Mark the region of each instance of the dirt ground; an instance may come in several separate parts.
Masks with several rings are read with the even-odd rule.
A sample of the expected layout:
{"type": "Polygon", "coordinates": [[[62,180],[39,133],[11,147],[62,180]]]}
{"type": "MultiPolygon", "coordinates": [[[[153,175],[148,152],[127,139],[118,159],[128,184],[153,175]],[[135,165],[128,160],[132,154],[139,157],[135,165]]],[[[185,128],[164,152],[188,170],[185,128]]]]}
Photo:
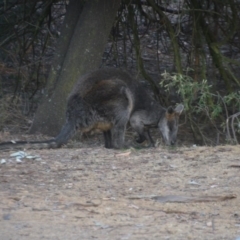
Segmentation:
{"type": "Polygon", "coordinates": [[[18,151],[6,151],[0,152],[0,235],[0,240],[39,239],[77,239],[102,239],[106,240],[123,239],[232,239],[240,239],[240,146],[196,147],[180,147],[172,149],[161,146],[149,149],[107,150],[102,145],[92,146],[83,145],[79,148],[64,148],[53,150],[26,150],[28,157],[16,160],[11,154],[18,151]]]}

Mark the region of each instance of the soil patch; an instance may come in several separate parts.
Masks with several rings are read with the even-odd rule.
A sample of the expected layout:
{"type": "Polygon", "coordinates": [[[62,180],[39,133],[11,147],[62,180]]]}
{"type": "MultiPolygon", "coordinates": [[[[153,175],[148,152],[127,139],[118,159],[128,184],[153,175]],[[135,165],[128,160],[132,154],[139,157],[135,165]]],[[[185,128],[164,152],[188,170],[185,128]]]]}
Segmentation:
{"type": "Polygon", "coordinates": [[[239,146],[198,147],[182,147],[173,149],[165,148],[161,146],[149,149],[108,150],[99,145],[94,147],[64,148],[53,150],[27,150],[28,155],[36,158],[26,158],[16,161],[16,157],[10,157],[10,154],[17,151],[6,151],[0,153],[0,160],[5,159],[0,166],[0,192],[1,196],[0,207],[0,231],[2,240],[15,239],[138,239],[234,239],[240,236],[240,156],[239,146]]]}

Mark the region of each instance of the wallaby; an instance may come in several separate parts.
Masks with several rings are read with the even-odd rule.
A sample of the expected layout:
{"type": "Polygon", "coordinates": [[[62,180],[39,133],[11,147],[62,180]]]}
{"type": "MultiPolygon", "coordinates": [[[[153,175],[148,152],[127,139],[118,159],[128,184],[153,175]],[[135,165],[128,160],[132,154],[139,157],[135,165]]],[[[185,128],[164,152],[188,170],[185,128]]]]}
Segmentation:
{"type": "Polygon", "coordinates": [[[178,105],[174,110],[171,106],[166,110],[149,94],[144,85],[134,79],[126,72],[119,69],[111,68],[104,68],[92,72],[81,77],[73,89],[68,99],[66,114],[66,122],[58,136],[52,140],[44,141],[35,141],[29,142],[25,141],[0,143],[0,149],[17,148],[27,147],[30,148],[55,148],[60,147],[68,141],[74,134],[78,130],[82,133],[91,131],[97,129],[103,132],[106,148],[122,148],[124,145],[124,140],[126,127],[128,120],[132,127],[139,135],[137,142],[141,143],[146,139],[150,142],[150,146],[154,146],[154,142],[151,137],[149,132],[149,128],[158,127],[166,144],[170,145],[175,143],[178,129],[178,118],[183,109],[183,105],[178,105]]]}
{"type": "Polygon", "coordinates": [[[105,148],[120,148],[124,147],[124,141],[126,126],[129,120],[133,108],[134,102],[133,96],[125,82],[120,79],[115,75],[109,75],[107,71],[103,70],[97,70],[80,78],[80,79],[72,91],[68,99],[66,114],[66,122],[58,136],[52,140],[44,141],[34,141],[26,142],[28,141],[6,142],[0,143],[0,149],[19,148],[55,148],[60,147],[68,141],[74,134],[78,130],[82,133],[93,131],[94,129],[98,129],[102,131],[104,135],[105,143],[105,148]]]}
{"type": "Polygon", "coordinates": [[[161,108],[161,106],[157,104],[153,104],[150,108],[144,110],[140,109],[138,111],[134,111],[130,119],[130,123],[133,129],[137,132],[139,136],[137,140],[138,143],[142,143],[146,139],[150,142],[149,146],[154,146],[154,142],[150,134],[149,129],[152,128],[157,128],[159,129],[166,144],[167,145],[173,145],[176,143],[178,128],[178,120],[181,113],[183,109],[183,105],[180,104],[174,109],[170,107],[166,109],[161,108]]]}
{"type": "Polygon", "coordinates": [[[154,98],[147,87],[142,83],[138,81],[133,79],[129,74],[121,70],[112,68],[108,68],[100,71],[106,71],[111,76],[115,76],[125,82],[134,97],[134,104],[132,112],[129,121],[132,128],[137,132],[139,136],[137,140],[138,143],[142,143],[143,141],[148,140],[150,146],[154,147],[154,142],[150,134],[149,129],[152,128],[158,128],[164,140],[165,144],[169,145],[173,145],[176,143],[178,128],[178,120],[180,115],[184,108],[183,104],[179,104],[176,108],[171,107],[171,106],[166,109],[161,106],[154,98]]]}

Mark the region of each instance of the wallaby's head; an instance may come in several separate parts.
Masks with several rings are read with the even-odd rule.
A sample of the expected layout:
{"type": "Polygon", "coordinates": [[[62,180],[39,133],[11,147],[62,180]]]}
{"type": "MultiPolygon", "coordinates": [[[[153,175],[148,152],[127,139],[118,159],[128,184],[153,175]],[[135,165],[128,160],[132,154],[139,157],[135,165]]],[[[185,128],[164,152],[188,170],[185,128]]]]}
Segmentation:
{"type": "Polygon", "coordinates": [[[167,108],[165,112],[161,118],[158,124],[158,127],[162,135],[164,140],[167,145],[173,145],[176,143],[178,128],[178,120],[180,115],[184,108],[185,107],[181,104],[179,104],[175,109],[172,107],[167,108]]]}

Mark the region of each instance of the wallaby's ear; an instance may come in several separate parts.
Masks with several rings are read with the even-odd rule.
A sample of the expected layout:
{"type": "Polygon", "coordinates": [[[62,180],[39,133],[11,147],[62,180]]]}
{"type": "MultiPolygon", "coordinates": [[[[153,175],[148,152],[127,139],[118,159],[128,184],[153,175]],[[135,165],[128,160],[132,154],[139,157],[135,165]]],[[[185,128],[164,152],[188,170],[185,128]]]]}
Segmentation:
{"type": "Polygon", "coordinates": [[[174,112],[178,114],[179,116],[181,114],[184,108],[184,105],[182,104],[178,104],[174,110],[174,112]]]}

